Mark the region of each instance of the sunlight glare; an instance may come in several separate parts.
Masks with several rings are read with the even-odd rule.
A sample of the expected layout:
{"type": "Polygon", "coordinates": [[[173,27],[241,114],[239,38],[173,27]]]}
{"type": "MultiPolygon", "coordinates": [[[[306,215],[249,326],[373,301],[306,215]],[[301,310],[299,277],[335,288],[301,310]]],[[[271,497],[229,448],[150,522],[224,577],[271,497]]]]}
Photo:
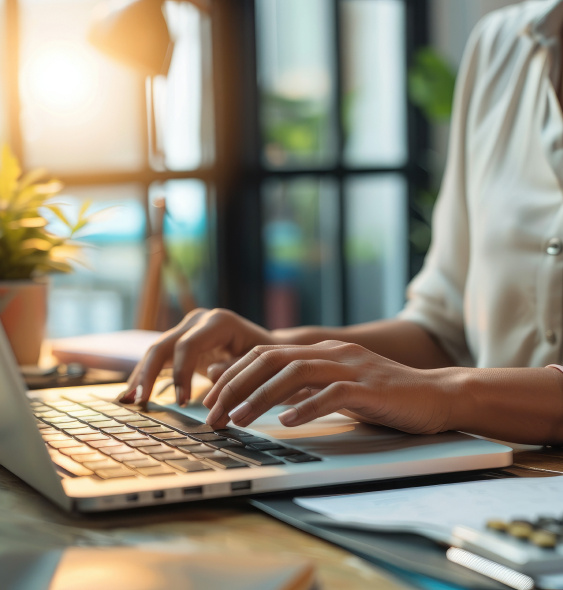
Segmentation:
{"type": "Polygon", "coordinates": [[[85,109],[93,98],[96,90],[97,82],[96,70],[92,61],[85,50],[77,44],[66,43],[54,45],[35,51],[24,68],[23,77],[28,95],[31,100],[48,111],[59,114],[63,114],[85,109]]]}

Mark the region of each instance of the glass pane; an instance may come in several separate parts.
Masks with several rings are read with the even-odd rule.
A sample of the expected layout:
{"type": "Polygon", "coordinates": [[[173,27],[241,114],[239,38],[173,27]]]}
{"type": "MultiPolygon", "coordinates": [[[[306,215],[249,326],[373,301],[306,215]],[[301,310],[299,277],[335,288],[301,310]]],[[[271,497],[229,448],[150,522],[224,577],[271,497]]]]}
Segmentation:
{"type": "MultiPolygon", "coordinates": [[[[77,265],[73,273],[66,275],[54,275],[49,300],[48,336],[52,338],[70,336],[88,333],[99,333],[135,327],[137,303],[145,271],[145,251],[144,238],[146,229],[142,187],[137,185],[118,185],[120,186],[69,187],[57,201],[69,203],[69,209],[78,209],[85,200],[92,200],[92,211],[108,208],[78,239],[85,244],[84,255],[86,266],[77,265]]],[[[61,225],[54,220],[52,224],[53,232],[61,232],[61,225]]]]}
{"type": "Polygon", "coordinates": [[[398,175],[382,175],[384,176],[355,177],[346,182],[346,247],[348,302],[348,323],[356,323],[394,316],[404,305],[408,260],[407,197],[407,185],[405,179],[398,175]]]}
{"type": "Polygon", "coordinates": [[[309,178],[298,178],[287,181],[271,181],[265,184],[263,190],[264,229],[263,227],[266,324],[268,328],[280,328],[303,324],[335,324],[339,322],[340,297],[337,246],[337,204],[335,187],[332,181],[309,178]]]}
{"type": "Polygon", "coordinates": [[[22,112],[21,117],[26,167],[47,167],[52,173],[133,170],[142,167],[145,157],[142,131],[146,117],[143,101],[143,83],[138,74],[104,56],[86,42],[92,11],[98,0],[20,0],[21,12],[21,88],[22,112]]]}
{"type": "Polygon", "coordinates": [[[153,143],[151,164],[156,168],[166,168],[172,170],[190,170],[209,163],[213,160],[213,104],[211,82],[211,29],[209,19],[190,3],[166,1],[165,12],[171,37],[174,42],[174,50],[167,78],[160,76],[155,79],[153,85],[153,97],[155,114],[156,134],[153,143]]]}
{"type": "Polygon", "coordinates": [[[406,107],[405,2],[394,0],[380,0],[368,2],[364,0],[345,0],[341,5],[341,19],[343,50],[343,116],[345,135],[345,146],[344,157],[347,164],[354,166],[397,166],[403,164],[407,157],[406,107]]]}
{"type": "Polygon", "coordinates": [[[332,27],[332,3],[325,0],[258,0],[256,4],[257,14],[257,39],[258,79],[261,103],[261,121],[264,144],[263,158],[266,164],[275,168],[314,165],[328,165],[334,161],[336,153],[333,122],[333,77],[334,43],[331,35],[332,27]]]}
{"type": "Polygon", "coordinates": [[[166,212],[162,226],[167,256],[164,272],[166,297],[161,321],[167,328],[179,321],[185,313],[198,306],[213,307],[215,302],[214,281],[215,266],[211,247],[209,212],[205,183],[197,180],[172,180],[164,183],[156,183],[151,186],[149,194],[152,203],[159,198],[165,198],[166,212]]]}

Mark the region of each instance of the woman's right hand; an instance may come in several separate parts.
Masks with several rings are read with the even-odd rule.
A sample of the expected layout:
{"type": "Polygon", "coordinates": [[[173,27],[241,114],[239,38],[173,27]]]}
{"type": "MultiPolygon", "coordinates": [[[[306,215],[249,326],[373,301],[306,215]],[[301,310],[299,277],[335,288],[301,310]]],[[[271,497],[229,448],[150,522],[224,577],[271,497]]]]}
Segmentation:
{"type": "Polygon", "coordinates": [[[226,369],[257,345],[277,343],[270,332],[233,312],[225,309],[215,309],[211,310],[200,308],[189,313],[177,326],[166,332],[153,344],[136,367],[129,380],[127,392],[118,400],[124,403],[138,403],[142,405],[147,403],[158,375],[165,366],[172,364],[177,404],[184,405],[190,400],[192,375],[196,371],[209,377],[215,382],[226,369]]]}

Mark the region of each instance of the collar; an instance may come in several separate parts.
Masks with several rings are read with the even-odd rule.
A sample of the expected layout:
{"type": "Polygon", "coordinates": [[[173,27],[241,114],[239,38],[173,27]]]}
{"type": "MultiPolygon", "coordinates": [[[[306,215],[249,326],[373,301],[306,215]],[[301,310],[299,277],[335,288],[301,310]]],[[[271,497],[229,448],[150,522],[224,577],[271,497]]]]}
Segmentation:
{"type": "Polygon", "coordinates": [[[547,0],[537,3],[536,13],[525,28],[523,34],[528,35],[542,45],[549,45],[558,40],[563,22],[563,0],[547,0]]]}

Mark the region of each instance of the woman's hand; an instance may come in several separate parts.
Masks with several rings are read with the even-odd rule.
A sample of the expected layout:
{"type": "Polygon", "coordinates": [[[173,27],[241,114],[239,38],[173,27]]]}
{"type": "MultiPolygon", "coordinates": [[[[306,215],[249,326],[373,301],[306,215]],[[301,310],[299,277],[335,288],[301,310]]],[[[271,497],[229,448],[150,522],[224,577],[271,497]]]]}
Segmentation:
{"type": "Polygon", "coordinates": [[[177,326],[163,334],[150,348],[133,372],[129,380],[127,393],[120,398],[121,403],[136,403],[145,404],[148,400],[158,374],[165,365],[172,363],[177,403],[183,405],[189,401],[191,393],[191,382],[194,371],[207,375],[214,381],[241,356],[259,344],[273,344],[274,340],[270,332],[232,312],[224,309],[215,309],[211,310],[200,308],[189,313],[177,326]]]}
{"type": "Polygon", "coordinates": [[[336,411],[351,412],[363,421],[384,425],[411,433],[435,433],[447,430],[451,409],[451,396],[433,375],[434,371],[415,369],[384,358],[358,345],[335,341],[326,341],[315,345],[297,346],[262,345],[254,348],[221,375],[203,402],[211,410],[206,422],[217,428],[223,427],[231,420],[237,425],[245,427],[276,404],[299,401],[278,416],[284,426],[296,426],[336,411]]]}

